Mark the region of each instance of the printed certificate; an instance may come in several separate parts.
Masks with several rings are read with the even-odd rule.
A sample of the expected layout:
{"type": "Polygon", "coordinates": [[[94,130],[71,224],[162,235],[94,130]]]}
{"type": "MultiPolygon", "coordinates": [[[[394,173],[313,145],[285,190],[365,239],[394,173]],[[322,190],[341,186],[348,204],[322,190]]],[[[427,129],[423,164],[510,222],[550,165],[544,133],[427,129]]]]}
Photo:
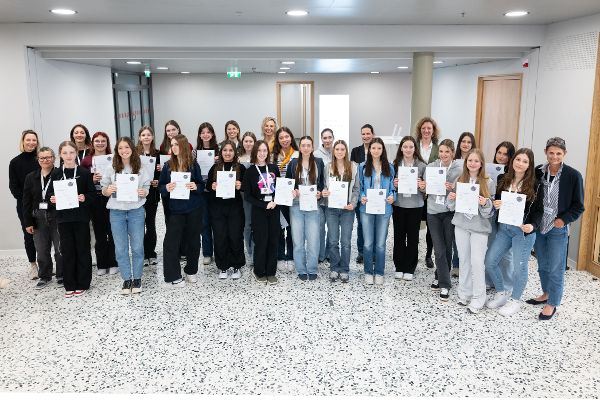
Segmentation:
{"type": "Polygon", "coordinates": [[[386,189],[367,189],[367,193],[366,214],[385,214],[386,202],[386,189]]]}
{"type": "Polygon", "coordinates": [[[54,193],[56,201],[56,210],[60,211],[61,210],[77,208],[79,207],[77,184],[75,179],[69,179],[63,180],[53,181],[54,193]]]}
{"type": "Polygon", "coordinates": [[[456,204],[455,211],[458,212],[471,215],[477,215],[479,208],[479,184],[464,183],[458,182],[456,184],[456,204]]]}
{"type": "Polygon", "coordinates": [[[498,222],[509,225],[520,226],[523,224],[525,205],[527,196],[524,194],[506,191],[502,191],[501,198],[502,203],[500,209],[499,208],[498,222]]]}
{"type": "Polygon", "coordinates": [[[170,199],[177,199],[188,200],[190,195],[190,190],[185,185],[191,181],[191,172],[171,172],[171,182],[176,184],[175,188],[170,194],[170,199]]]}
{"type": "Polygon", "coordinates": [[[437,195],[442,196],[446,196],[447,192],[445,184],[446,184],[446,180],[447,170],[445,167],[426,167],[426,194],[437,195]]]}
{"type": "Polygon", "coordinates": [[[137,174],[116,174],[116,183],[115,181],[117,187],[116,198],[118,201],[129,202],[136,202],[139,200],[139,196],[137,192],[139,182],[139,178],[137,174]]]}

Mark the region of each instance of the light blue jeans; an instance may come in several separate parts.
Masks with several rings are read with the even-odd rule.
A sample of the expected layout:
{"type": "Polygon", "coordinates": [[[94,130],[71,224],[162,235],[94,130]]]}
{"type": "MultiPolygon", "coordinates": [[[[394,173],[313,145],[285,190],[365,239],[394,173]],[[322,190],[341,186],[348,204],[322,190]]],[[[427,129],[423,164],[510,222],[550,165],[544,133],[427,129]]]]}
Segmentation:
{"type": "Polygon", "coordinates": [[[145,210],[143,206],[136,209],[130,210],[110,210],[110,221],[112,233],[115,244],[115,254],[121,275],[124,280],[141,279],[143,270],[144,252],[144,236],[145,210]],[[129,253],[131,247],[132,260],[130,260],[129,253]]]}
{"type": "Polygon", "coordinates": [[[319,210],[311,211],[301,211],[299,204],[296,203],[290,207],[291,226],[293,245],[293,257],[295,264],[296,270],[298,274],[317,274],[318,259],[320,242],[319,235],[319,210]]]}
{"type": "Polygon", "coordinates": [[[511,247],[513,255],[512,259],[513,265],[513,288],[511,297],[516,300],[520,300],[523,293],[526,287],[528,278],[528,260],[536,238],[536,233],[534,232],[528,235],[524,234],[520,227],[500,223],[498,229],[496,236],[489,249],[486,256],[485,263],[486,268],[489,272],[495,287],[498,292],[507,290],[504,284],[504,280],[500,269],[499,264],[502,259],[511,247]]]}
{"type": "Polygon", "coordinates": [[[328,254],[330,263],[330,270],[334,272],[345,273],[349,273],[349,267],[351,248],[351,241],[354,218],[354,211],[332,208],[326,208],[325,214],[327,222],[328,236],[328,246],[329,250],[328,254]]]}
{"type": "MultiPolygon", "coordinates": [[[[327,207],[323,206],[319,206],[319,213],[320,235],[320,245],[319,256],[318,258],[320,262],[326,259],[329,255],[330,245],[328,239],[328,231],[326,234],[326,224],[327,220],[326,213],[327,207]]],[[[329,229],[327,226],[327,231],[329,229]]]]}
{"type": "Polygon", "coordinates": [[[543,292],[548,294],[548,304],[556,307],[560,306],[564,289],[564,279],[566,267],[566,263],[568,239],[568,228],[566,226],[562,228],[552,228],[548,233],[544,234],[538,233],[535,243],[535,249],[538,265],[538,272],[540,279],[543,292]]]}
{"type": "MultiPolygon", "coordinates": [[[[504,285],[504,290],[508,292],[512,292],[513,286],[513,279],[514,271],[513,273],[512,254],[512,249],[509,249],[499,263],[499,267],[501,272],[504,285]]],[[[488,237],[488,242],[487,247],[490,248],[492,243],[495,238],[498,231],[498,224],[492,219],[491,221],[492,231],[488,237]]],[[[493,286],[493,282],[488,269],[486,267],[485,276],[486,285],[493,286]]]]}
{"type": "Polygon", "coordinates": [[[389,221],[391,216],[383,214],[379,215],[369,214],[362,212],[360,213],[364,242],[363,250],[364,264],[364,270],[365,274],[384,276],[385,262],[385,247],[387,238],[389,221]]]}

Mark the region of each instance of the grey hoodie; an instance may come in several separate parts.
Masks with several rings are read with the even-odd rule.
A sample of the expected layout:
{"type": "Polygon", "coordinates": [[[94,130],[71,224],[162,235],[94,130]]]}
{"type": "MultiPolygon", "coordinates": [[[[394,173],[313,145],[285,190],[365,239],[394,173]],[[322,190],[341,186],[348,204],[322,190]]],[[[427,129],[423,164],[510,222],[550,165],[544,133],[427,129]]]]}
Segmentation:
{"type": "MultiPolygon", "coordinates": [[[[455,212],[452,222],[454,225],[466,230],[473,232],[490,234],[492,230],[490,218],[494,215],[494,209],[492,201],[492,198],[488,198],[483,206],[479,204],[478,211],[479,211],[477,215],[472,215],[466,216],[466,214],[459,212],[455,212]]],[[[492,179],[488,177],[487,184],[490,196],[494,196],[496,185],[492,179]]],[[[450,210],[455,210],[456,200],[448,200],[447,203],[450,210]]]]}

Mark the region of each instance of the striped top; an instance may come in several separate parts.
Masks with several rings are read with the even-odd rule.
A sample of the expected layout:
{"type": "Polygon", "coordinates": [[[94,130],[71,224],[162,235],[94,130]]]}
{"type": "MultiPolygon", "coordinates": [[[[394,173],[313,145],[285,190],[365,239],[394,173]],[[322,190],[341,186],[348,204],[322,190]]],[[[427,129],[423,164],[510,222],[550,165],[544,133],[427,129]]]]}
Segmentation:
{"type": "Polygon", "coordinates": [[[551,176],[549,170],[547,163],[542,166],[542,170],[544,173],[542,180],[544,187],[544,200],[543,198],[544,212],[540,232],[544,234],[548,233],[554,226],[554,222],[557,216],[558,211],[559,191],[559,183],[563,167],[562,163],[555,177],[551,176]],[[551,210],[551,212],[547,212],[547,210],[551,210]]]}

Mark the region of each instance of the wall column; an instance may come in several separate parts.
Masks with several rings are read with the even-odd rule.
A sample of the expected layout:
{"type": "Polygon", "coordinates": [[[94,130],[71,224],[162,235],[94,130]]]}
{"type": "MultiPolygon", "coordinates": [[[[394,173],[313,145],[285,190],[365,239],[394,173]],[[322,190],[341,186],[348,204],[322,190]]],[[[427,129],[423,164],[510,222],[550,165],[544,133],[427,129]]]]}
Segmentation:
{"type": "Polygon", "coordinates": [[[417,123],[420,119],[426,116],[431,116],[432,88],[433,66],[433,53],[429,52],[413,53],[412,88],[411,111],[411,130],[406,134],[413,134],[417,123]]]}

